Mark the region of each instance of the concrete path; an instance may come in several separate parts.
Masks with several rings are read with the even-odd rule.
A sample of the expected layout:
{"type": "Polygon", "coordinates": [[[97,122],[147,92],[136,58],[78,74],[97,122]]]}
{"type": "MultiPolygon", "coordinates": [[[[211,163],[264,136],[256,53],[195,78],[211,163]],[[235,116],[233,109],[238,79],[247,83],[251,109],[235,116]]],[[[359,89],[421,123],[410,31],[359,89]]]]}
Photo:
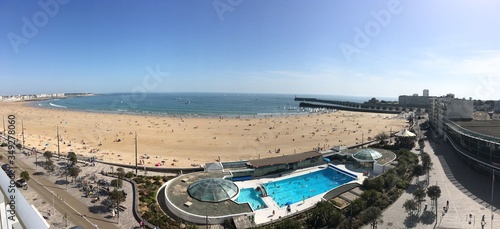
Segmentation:
{"type": "MultiPolygon", "coordinates": [[[[430,155],[433,164],[429,180],[430,185],[438,185],[441,189],[441,196],[438,200],[438,214],[437,223],[430,211],[431,202],[428,196],[422,206],[427,202],[428,208],[426,212],[421,211],[415,220],[410,220],[403,207],[403,203],[408,199],[413,199],[411,192],[416,189],[416,179],[413,180],[412,185],[399,199],[383,212],[382,223],[378,223],[378,228],[482,228],[481,222],[484,214],[485,219],[484,228],[500,228],[500,212],[497,210],[500,204],[500,187],[495,190],[494,194],[493,207],[490,206],[491,201],[492,181],[491,177],[477,173],[460,160],[454,151],[445,143],[438,143],[432,141],[426,141],[424,150],[430,155]],[[446,205],[449,200],[449,208],[447,212],[444,212],[442,207],[446,205]]],[[[426,180],[426,176],[423,176],[418,179],[422,181],[426,180]]],[[[366,225],[362,228],[371,228],[370,225],[366,225]]],[[[429,186],[424,184],[425,187],[429,186]]]]}
{"type": "MultiPolygon", "coordinates": [[[[65,188],[60,187],[50,180],[43,176],[29,176],[32,178],[27,182],[29,188],[37,192],[39,197],[43,198],[48,205],[53,205],[58,212],[67,214],[69,221],[73,224],[81,226],[85,228],[95,228],[95,224],[99,228],[118,228],[114,222],[104,218],[105,217],[90,212],[88,206],[85,205],[79,200],[67,192],[66,192],[65,188]]],[[[16,160],[16,164],[21,170],[17,171],[26,170],[28,173],[33,174],[36,170],[27,165],[21,160],[16,160]]],[[[47,212],[40,212],[44,215],[47,215],[47,212]]]]}
{"type": "MultiPolygon", "coordinates": [[[[117,224],[117,218],[111,218],[111,211],[104,211],[100,203],[92,203],[90,198],[83,197],[83,193],[73,184],[69,184],[66,191],[66,185],[62,184],[65,177],[56,176],[54,173],[47,173],[43,168],[35,166],[36,157],[34,155],[28,156],[18,152],[16,154],[16,165],[21,168],[17,170],[16,174],[20,174],[22,170],[28,170],[31,179],[28,182],[28,190],[21,190],[23,195],[30,203],[34,205],[43,216],[47,218],[50,209],[51,217],[45,220],[54,228],[60,228],[69,227],[77,225],[87,228],[95,228],[95,224],[100,228],[138,228],[139,224],[133,215],[132,210],[132,195],[128,195],[125,201],[121,205],[126,207],[126,211],[120,212],[119,224],[117,224]],[[43,176],[31,175],[35,172],[46,172],[43,176]],[[94,214],[89,211],[90,208],[100,211],[100,214],[94,214]],[[63,217],[65,212],[68,217],[66,221],[63,217]]],[[[99,174],[103,170],[109,172],[112,166],[104,164],[96,163],[96,166],[82,166],[80,176],[90,175],[94,175],[99,179],[104,179],[111,182],[112,178],[99,174]]],[[[130,182],[123,182],[123,190],[129,194],[133,191],[130,182]]],[[[149,176],[158,175],[172,176],[176,174],[170,174],[154,172],[148,172],[149,176]]],[[[6,150],[0,147],[0,151],[4,156],[4,163],[6,159],[6,150]]],[[[54,158],[54,163],[58,163],[64,161],[54,158]]],[[[45,161],[45,158],[38,156],[38,161],[45,161]]],[[[139,170],[139,175],[144,175],[144,171],[139,170]]],[[[134,170],[125,168],[125,172],[134,170]]],[[[103,200],[107,197],[100,197],[103,200]]],[[[114,165],[114,169],[119,168],[114,165]]]]}

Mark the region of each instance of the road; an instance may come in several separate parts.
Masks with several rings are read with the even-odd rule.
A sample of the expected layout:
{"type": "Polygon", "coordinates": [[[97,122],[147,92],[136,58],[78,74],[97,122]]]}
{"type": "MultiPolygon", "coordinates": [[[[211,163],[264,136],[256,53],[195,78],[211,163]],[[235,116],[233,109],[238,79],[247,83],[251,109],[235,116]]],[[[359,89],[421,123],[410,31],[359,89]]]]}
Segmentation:
{"type": "MultiPolygon", "coordinates": [[[[66,213],[69,221],[76,225],[82,226],[84,228],[95,228],[94,224],[100,228],[113,229],[118,228],[115,222],[109,219],[106,219],[100,215],[95,214],[90,212],[87,206],[67,192],[64,188],[58,187],[51,181],[42,176],[37,176],[31,175],[37,171],[20,160],[16,160],[17,171],[16,174],[20,174],[21,170],[26,170],[30,175],[30,179],[28,182],[28,187],[36,191],[40,197],[44,199],[48,203],[52,203],[56,210],[62,213],[66,213]]],[[[42,211],[42,215],[46,215],[48,214],[42,211]]]]}

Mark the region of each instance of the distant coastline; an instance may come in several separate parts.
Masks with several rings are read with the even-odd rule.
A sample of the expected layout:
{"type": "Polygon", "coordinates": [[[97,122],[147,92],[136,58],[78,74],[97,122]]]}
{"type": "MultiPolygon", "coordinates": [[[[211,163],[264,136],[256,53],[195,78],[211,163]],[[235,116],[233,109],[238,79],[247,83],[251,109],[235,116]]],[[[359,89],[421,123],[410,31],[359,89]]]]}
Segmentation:
{"type": "Polygon", "coordinates": [[[76,97],[89,96],[94,96],[98,94],[90,93],[57,93],[55,94],[44,94],[22,95],[16,95],[4,96],[0,96],[0,102],[23,102],[42,101],[56,99],[60,99],[76,97]]]}

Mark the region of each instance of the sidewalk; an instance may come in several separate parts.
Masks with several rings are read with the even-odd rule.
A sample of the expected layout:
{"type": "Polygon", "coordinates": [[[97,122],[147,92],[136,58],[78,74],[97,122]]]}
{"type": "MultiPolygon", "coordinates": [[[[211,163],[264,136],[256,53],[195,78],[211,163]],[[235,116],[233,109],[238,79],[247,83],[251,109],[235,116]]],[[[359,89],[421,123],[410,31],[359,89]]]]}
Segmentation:
{"type": "MultiPolygon", "coordinates": [[[[63,217],[65,212],[68,218],[67,221],[68,228],[77,225],[87,228],[94,228],[95,223],[100,228],[131,228],[138,227],[139,223],[135,219],[132,212],[132,187],[130,183],[125,181],[123,183],[123,190],[128,194],[125,201],[121,205],[126,207],[125,211],[120,211],[120,223],[117,225],[117,218],[112,218],[110,211],[102,206],[100,202],[92,203],[90,198],[83,197],[83,193],[72,183],[67,185],[68,189],[66,191],[65,176],[57,176],[53,173],[49,173],[43,168],[35,166],[36,157],[33,155],[29,156],[19,153],[16,156],[16,164],[21,168],[29,172],[30,178],[27,190],[21,190],[22,193],[29,202],[35,206],[44,217],[47,217],[50,209],[51,215],[46,221],[54,228],[65,228],[66,223],[63,217]],[[36,172],[44,172],[46,175],[32,175],[36,172]],[[94,214],[90,210],[99,213],[94,214]]],[[[79,177],[89,175],[96,175],[97,179],[104,179],[110,182],[112,178],[99,174],[102,170],[110,172],[112,166],[96,163],[96,166],[82,166],[79,177]]],[[[152,172],[148,172],[148,175],[172,175],[167,174],[152,172]]],[[[53,158],[54,163],[57,164],[65,161],[53,158]]],[[[45,161],[45,157],[38,155],[38,161],[45,161]]],[[[139,175],[144,175],[144,171],[139,171],[139,175]]],[[[5,152],[5,149],[0,148],[0,152],[5,152]]],[[[16,174],[20,174],[21,170],[19,168],[16,174]]],[[[131,169],[125,169],[125,172],[132,171],[131,169]]],[[[102,196],[101,201],[107,197],[102,196]]],[[[114,171],[119,167],[114,166],[114,171]]],[[[67,180],[71,180],[70,176],[67,180]]]]}
{"type": "MultiPolygon", "coordinates": [[[[463,163],[446,143],[438,143],[426,141],[424,150],[430,155],[433,165],[430,173],[429,186],[438,185],[441,189],[441,196],[438,200],[438,215],[436,228],[481,228],[481,219],[484,214],[486,223],[484,228],[496,228],[500,227],[500,215],[497,209],[500,196],[500,190],[496,189],[494,195],[493,212],[490,209],[491,188],[492,180],[484,175],[476,172],[463,163]],[[444,214],[442,207],[445,206],[447,201],[449,201],[449,210],[444,214]],[[489,217],[493,214],[493,220],[489,217]],[[468,219],[470,214],[472,218],[468,219]]],[[[379,228],[434,228],[436,221],[428,217],[429,213],[420,212],[417,217],[416,222],[411,225],[403,205],[406,200],[414,198],[409,190],[415,190],[415,178],[409,188],[399,199],[383,212],[382,223],[377,224],[379,228]]],[[[428,210],[431,210],[431,201],[427,196],[422,206],[428,205],[428,210]]],[[[427,177],[424,175],[418,179],[423,182],[427,177]]],[[[362,228],[371,228],[370,225],[366,225],[362,228]]]]}

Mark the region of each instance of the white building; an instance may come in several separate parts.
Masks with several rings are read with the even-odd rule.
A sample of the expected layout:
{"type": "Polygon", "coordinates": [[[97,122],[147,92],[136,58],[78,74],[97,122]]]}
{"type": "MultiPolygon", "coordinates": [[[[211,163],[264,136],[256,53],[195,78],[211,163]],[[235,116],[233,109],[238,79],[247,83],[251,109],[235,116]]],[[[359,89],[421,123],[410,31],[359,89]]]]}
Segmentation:
{"type": "Polygon", "coordinates": [[[447,120],[471,120],[473,112],[473,100],[457,99],[453,98],[450,96],[446,97],[432,98],[431,103],[431,110],[430,114],[429,119],[433,128],[436,130],[438,135],[442,136],[444,132],[443,125],[447,120]]]}
{"type": "Polygon", "coordinates": [[[423,92],[423,96],[425,97],[429,97],[429,90],[428,89],[424,89],[423,92]]]}
{"type": "Polygon", "coordinates": [[[500,100],[498,100],[494,102],[494,112],[496,113],[500,113],[500,100]]]}

